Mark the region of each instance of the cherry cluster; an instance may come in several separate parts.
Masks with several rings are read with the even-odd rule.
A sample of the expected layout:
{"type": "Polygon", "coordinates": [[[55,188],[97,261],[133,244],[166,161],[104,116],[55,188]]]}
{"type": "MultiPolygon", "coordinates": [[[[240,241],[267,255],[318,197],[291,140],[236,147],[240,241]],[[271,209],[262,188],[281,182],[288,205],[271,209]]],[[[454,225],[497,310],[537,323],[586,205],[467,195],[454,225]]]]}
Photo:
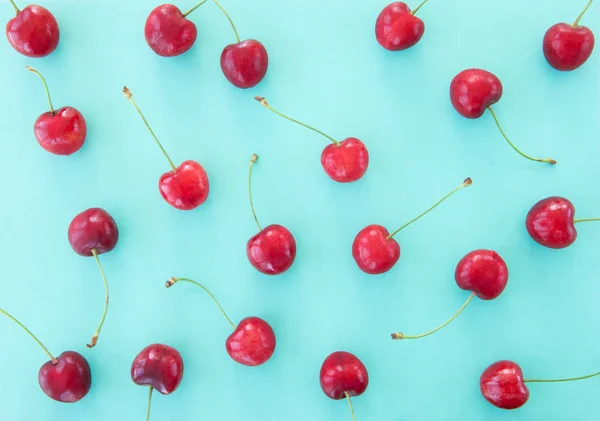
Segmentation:
{"type": "MultiPolygon", "coordinates": [[[[508,282],[509,272],[505,260],[494,250],[477,249],[464,256],[455,267],[455,279],[458,287],[470,293],[465,302],[447,321],[426,333],[411,336],[398,331],[390,335],[395,341],[424,338],[442,329],[460,315],[475,297],[485,301],[494,300],[502,294],[508,282]]],[[[123,95],[133,106],[169,164],[169,169],[159,178],[158,189],[165,201],[176,209],[187,211],[197,208],[207,200],[209,193],[209,177],[200,163],[191,159],[175,164],[160,142],[128,88],[124,86],[123,95]]],[[[490,112],[502,136],[516,152],[529,160],[554,165],[555,159],[532,157],[516,147],[505,133],[492,106],[502,98],[502,83],[494,74],[482,69],[468,69],[459,73],[450,83],[450,101],[459,114],[470,119],[480,118],[486,111],[490,112]]],[[[109,296],[108,283],[99,256],[114,249],[120,235],[115,220],[102,208],[90,208],[75,216],[68,228],[68,240],[77,254],[95,259],[105,286],[105,306],[100,322],[87,347],[95,347],[108,310],[109,296]]],[[[80,401],[90,390],[92,378],[90,367],[85,357],[75,351],[65,351],[56,358],[23,324],[0,308],[1,313],[20,325],[42,348],[50,359],[40,369],[38,378],[41,389],[52,399],[62,402],[80,401]]],[[[226,351],[235,362],[248,366],[258,366],[268,362],[276,349],[276,336],[268,321],[250,315],[235,325],[207,287],[191,279],[171,277],[166,283],[167,288],[182,282],[198,286],[213,300],[233,330],[225,341],[226,351]]],[[[258,271],[267,275],[278,275],[287,271],[296,259],[296,243],[291,231],[278,223],[262,227],[256,214],[252,197],[252,170],[259,157],[253,154],[249,161],[248,192],[250,207],[259,232],[247,241],[246,250],[249,262],[258,271]]],[[[352,245],[352,255],[359,269],[373,276],[390,271],[400,259],[400,245],[394,237],[456,193],[472,184],[471,177],[467,179],[426,210],[391,233],[382,225],[368,225],[357,233],[352,245]]],[[[34,136],[42,148],[53,154],[70,155],[78,151],[85,142],[87,131],[86,120],[76,108],[69,106],[54,109],[46,80],[36,69],[26,67],[42,79],[49,107],[34,123],[34,136]]],[[[549,197],[534,204],[526,216],[525,227],[531,238],[542,246],[557,249],[569,247],[577,238],[576,223],[596,221],[600,218],[575,219],[575,206],[565,198],[549,197]]],[[[196,25],[187,17],[209,0],[204,0],[185,13],[172,4],[161,5],[152,10],[146,21],[144,33],[148,46],[158,55],[165,57],[179,56],[193,47],[197,37],[196,25]]],[[[43,6],[31,5],[21,9],[11,0],[16,13],[6,26],[7,39],[18,53],[35,58],[48,56],[59,44],[59,28],[55,17],[43,6]]],[[[350,183],[361,179],[368,169],[369,153],[364,143],[353,136],[340,140],[278,111],[264,97],[254,97],[262,106],[279,116],[323,136],[328,142],[321,155],[321,163],[326,175],[338,183],[350,183]]],[[[176,349],[163,344],[150,344],[136,356],[131,367],[131,378],[136,385],[149,386],[148,416],[153,389],[166,396],[176,390],[182,379],[184,369],[182,357],[176,349]]],[[[232,19],[217,0],[212,0],[231,24],[237,43],[225,46],[219,60],[225,79],[237,88],[244,89],[256,86],[266,76],[269,58],[265,46],[255,39],[241,40],[232,19]]],[[[584,64],[594,49],[594,34],[579,22],[592,4],[590,0],[573,24],[560,23],[550,27],[543,39],[543,53],[550,66],[561,71],[572,71],[584,64]]],[[[541,380],[525,379],[520,367],[513,361],[499,361],[490,365],[480,376],[481,393],[491,404],[504,409],[515,409],[527,403],[529,392],[526,383],[580,380],[598,376],[600,372],[574,378],[541,380]]],[[[332,399],[348,401],[354,419],[351,397],[361,395],[368,387],[369,377],[365,365],[352,353],[337,351],[328,356],[321,366],[320,381],[324,393],[332,399]]],[[[398,51],[412,47],[420,41],[425,29],[424,23],[416,14],[428,0],[413,9],[403,2],[395,2],[385,7],[375,21],[375,39],[385,50],[398,51]]]]}

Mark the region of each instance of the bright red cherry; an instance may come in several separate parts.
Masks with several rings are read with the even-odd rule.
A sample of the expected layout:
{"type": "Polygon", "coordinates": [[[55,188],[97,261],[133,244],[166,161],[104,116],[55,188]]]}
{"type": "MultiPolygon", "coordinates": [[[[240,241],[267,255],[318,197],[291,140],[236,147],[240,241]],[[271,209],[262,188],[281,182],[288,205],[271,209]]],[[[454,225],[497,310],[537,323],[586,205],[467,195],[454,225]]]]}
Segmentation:
{"type": "Polygon", "coordinates": [[[502,135],[512,148],[522,156],[533,161],[556,164],[555,160],[549,158],[541,159],[532,157],[520,151],[510,140],[503,130],[495,113],[491,106],[499,101],[503,92],[503,88],[499,79],[493,74],[487,71],[480,69],[468,69],[459,73],[452,81],[450,88],[450,97],[452,104],[456,111],[464,117],[471,119],[480,118],[488,109],[502,135]]]}
{"type": "Polygon", "coordinates": [[[75,107],[67,106],[55,110],[52,103],[47,84],[43,76],[36,70],[28,66],[27,69],[39,76],[43,83],[46,93],[49,105],[50,111],[40,115],[34,124],[34,134],[36,139],[42,148],[51,153],[59,155],[70,155],[80,149],[86,140],[87,128],[85,120],[82,114],[75,107]]]}
{"type": "Polygon", "coordinates": [[[105,302],[104,311],[99,325],[90,342],[87,346],[91,348],[95,346],[107,313],[109,298],[108,283],[103,269],[98,256],[114,249],[118,241],[119,235],[118,228],[115,221],[109,213],[100,208],[90,208],[75,216],[69,226],[68,231],[68,239],[71,246],[76,253],[82,256],[94,256],[105,286],[105,302]]]}
{"type": "Polygon", "coordinates": [[[376,38],[379,44],[386,49],[392,51],[398,51],[407,49],[415,45],[422,38],[425,28],[423,21],[416,16],[417,11],[429,0],[424,0],[421,4],[412,11],[406,3],[402,2],[394,2],[385,7],[377,18],[375,30],[376,38]]]}
{"type": "Polygon", "coordinates": [[[543,49],[544,55],[549,64],[554,68],[561,71],[571,71],[577,69],[587,61],[593,50],[595,42],[595,38],[593,32],[588,28],[583,26],[579,26],[579,22],[592,4],[592,0],[589,0],[588,4],[573,24],[561,23],[552,26],[546,33],[543,42],[543,49]]]}
{"type": "Polygon", "coordinates": [[[353,419],[355,419],[351,398],[363,394],[367,388],[369,382],[369,378],[367,370],[363,363],[354,355],[348,352],[338,351],[329,355],[323,362],[320,372],[320,382],[323,392],[330,398],[336,400],[347,399],[352,415],[353,419]]]}
{"type": "Polygon", "coordinates": [[[392,233],[390,234],[386,228],[380,225],[370,225],[362,229],[355,237],[352,247],[352,255],[358,266],[362,271],[368,274],[381,274],[390,270],[400,258],[400,247],[397,241],[393,237],[399,232],[428,213],[452,195],[463,188],[472,185],[472,180],[468,177],[464,182],[427,210],[392,233]]]}
{"type": "Polygon", "coordinates": [[[256,317],[249,317],[245,318],[236,326],[229,317],[220,304],[208,289],[200,283],[187,278],[176,278],[172,277],[167,282],[165,287],[169,288],[177,282],[186,282],[191,283],[199,287],[205,291],[217,306],[234,331],[226,340],[226,348],[227,352],[233,360],[243,365],[250,366],[257,366],[263,364],[269,360],[275,351],[276,344],[276,340],[274,332],[272,328],[267,322],[260,318],[256,317]]]}
{"type": "Polygon", "coordinates": [[[327,146],[323,151],[321,157],[321,163],[327,175],[336,182],[345,183],[353,182],[359,180],[364,175],[367,170],[369,161],[369,157],[367,149],[364,144],[359,139],[351,137],[340,142],[328,135],[308,125],[283,114],[271,107],[265,98],[257,96],[254,98],[266,108],[278,115],[286,119],[318,133],[330,140],[332,144],[327,146]]]}
{"type": "Polygon", "coordinates": [[[59,29],[58,24],[55,18],[48,10],[41,6],[35,5],[31,5],[26,7],[21,10],[17,7],[13,0],[9,0],[15,9],[16,16],[8,21],[6,28],[6,34],[9,42],[16,51],[28,57],[38,58],[46,56],[53,52],[57,47],[59,40],[59,29]]]}
{"type": "Polygon", "coordinates": [[[141,118],[171,167],[172,171],[167,172],[162,175],[159,180],[159,191],[167,203],[179,210],[192,210],[204,203],[208,197],[209,191],[209,184],[208,177],[205,170],[198,162],[190,160],[185,161],[178,167],[176,167],[148,123],[137,104],[132,98],[132,94],[127,87],[123,87],[123,92],[125,96],[135,108],[141,118]]]}

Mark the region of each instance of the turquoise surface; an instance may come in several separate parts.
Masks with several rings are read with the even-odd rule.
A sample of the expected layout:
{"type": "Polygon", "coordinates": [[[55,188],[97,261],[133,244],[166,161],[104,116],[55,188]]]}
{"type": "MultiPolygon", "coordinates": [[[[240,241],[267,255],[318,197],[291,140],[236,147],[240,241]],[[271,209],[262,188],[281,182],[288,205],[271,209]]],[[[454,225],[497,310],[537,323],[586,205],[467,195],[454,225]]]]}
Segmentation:
{"type": "MultiPolygon", "coordinates": [[[[258,87],[245,91],[234,88],[224,78],[218,65],[221,48],[234,40],[230,26],[215,5],[208,3],[189,16],[200,29],[195,47],[182,57],[166,59],[156,56],[145,43],[142,25],[156,2],[44,0],[43,4],[56,16],[62,33],[59,48],[46,59],[28,59],[17,54],[6,41],[0,42],[0,75],[3,190],[0,306],[22,320],[56,354],[68,349],[83,353],[92,366],[93,382],[89,395],[77,404],[61,404],[48,399],[37,385],[37,371],[47,358],[35,343],[7,319],[0,321],[0,397],[3,421],[143,420],[148,389],[133,385],[128,372],[133,358],[145,346],[159,341],[178,348],[185,361],[185,373],[180,388],[170,396],[154,395],[151,420],[327,421],[351,419],[346,402],[329,400],[320,389],[318,377],[321,361],[332,351],[347,350],[361,358],[369,370],[370,384],[365,394],[354,399],[357,420],[445,421],[598,421],[600,410],[600,378],[566,384],[532,384],[530,402],[512,413],[491,407],[480,395],[478,381],[483,369],[498,359],[514,359],[530,378],[570,377],[598,371],[600,345],[598,255],[599,224],[580,224],[578,242],[563,251],[545,249],[528,238],[523,222],[530,206],[543,197],[562,194],[575,204],[578,217],[600,217],[599,176],[599,51],[575,73],[560,73],[547,66],[541,51],[542,37],[551,24],[574,21],[585,1],[461,0],[431,1],[418,12],[427,27],[419,45],[405,52],[388,53],[375,42],[374,21],[387,2],[350,0],[258,1],[223,0],[243,37],[262,40],[270,55],[269,73],[258,87]],[[507,262],[511,276],[504,294],[492,303],[475,300],[454,323],[430,338],[409,342],[391,341],[390,332],[420,333],[441,323],[469,297],[453,281],[454,266],[463,255],[476,248],[494,248],[507,262]],[[489,113],[475,122],[458,116],[450,104],[448,90],[453,75],[470,66],[492,70],[504,83],[504,96],[495,109],[508,134],[527,153],[558,159],[556,167],[529,162],[514,153],[500,136],[489,113]],[[112,290],[109,314],[96,349],[85,348],[103,310],[103,285],[94,261],[74,254],[67,241],[67,226],[76,213],[93,206],[103,207],[116,218],[121,235],[117,249],[101,257],[112,290]],[[212,186],[207,203],[190,213],[173,209],[158,195],[157,180],[169,167],[132,107],[120,93],[126,83],[174,161],[197,159],[206,169],[212,186]],[[279,340],[273,359],[263,366],[251,369],[232,362],[223,346],[231,328],[203,291],[185,283],[166,291],[163,283],[171,276],[188,276],[208,286],[235,321],[253,314],[270,321],[279,340]],[[380,223],[393,230],[443,196],[469,175],[475,183],[397,236],[403,253],[395,269],[376,278],[359,272],[349,252],[355,234],[368,223],[380,223]],[[244,246],[256,229],[248,204],[246,178],[251,153],[261,156],[253,175],[255,203],[261,223],[282,223],[294,233],[299,249],[292,270],[277,278],[261,275],[248,264],[244,246]],[[344,186],[331,181],[321,169],[320,154],[327,141],[268,112],[251,98],[264,95],[272,105],[339,138],[354,136],[364,140],[372,159],[364,179],[344,186]],[[36,67],[48,80],[55,106],[75,105],[88,121],[88,138],[82,150],[69,157],[56,157],[40,149],[33,136],[32,123],[47,107],[42,84],[24,65],[36,67]]],[[[599,32],[599,5],[594,4],[581,23],[599,32]]],[[[1,10],[5,22],[14,14],[8,2],[1,10]]],[[[193,6],[194,0],[178,3],[183,10],[193,6]]]]}

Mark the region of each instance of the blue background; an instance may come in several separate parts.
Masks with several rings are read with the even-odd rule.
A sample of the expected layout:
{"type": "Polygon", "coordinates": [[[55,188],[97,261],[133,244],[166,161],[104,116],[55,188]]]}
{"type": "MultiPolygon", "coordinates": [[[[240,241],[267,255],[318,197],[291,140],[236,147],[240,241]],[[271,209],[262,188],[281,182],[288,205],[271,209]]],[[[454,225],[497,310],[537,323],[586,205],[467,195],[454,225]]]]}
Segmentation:
{"type": "MultiPolygon", "coordinates": [[[[4,420],[144,420],[147,390],[131,383],[129,369],[134,356],[149,343],[162,342],[178,348],[185,361],[185,374],[179,390],[169,396],[155,395],[151,420],[350,420],[346,402],[325,398],[317,378],[323,358],[337,349],[353,352],[367,365],[371,382],[365,394],[353,400],[359,421],[598,420],[600,379],[554,385],[532,384],[530,402],[513,413],[492,408],[480,395],[478,381],[481,371],[497,359],[513,359],[522,365],[526,377],[547,378],[581,375],[599,370],[598,253],[599,224],[581,224],[576,244],[559,252],[536,245],[527,235],[523,223],[529,207],[544,197],[563,194],[576,204],[577,217],[600,217],[600,196],[596,193],[600,174],[598,50],[580,70],[562,74],[548,67],[541,52],[542,36],[553,23],[573,21],[586,1],[461,0],[429,2],[418,14],[426,23],[426,33],[417,47],[395,54],[384,50],[374,41],[374,21],[387,2],[350,0],[258,1],[223,0],[243,37],[261,40],[270,54],[267,78],[254,90],[237,90],[224,79],[219,66],[220,51],[235,38],[226,20],[214,4],[208,3],[189,16],[198,26],[198,41],[186,55],[168,60],[154,55],[143,38],[144,20],[157,1],[43,1],[55,15],[62,31],[59,48],[46,59],[28,59],[17,54],[6,41],[0,43],[2,171],[1,306],[25,322],[55,354],[74,349],[88,357],[93,373],[92,391],[82,402],[66,406],[46,398],[37,385],[37,371],[46,358],[36,344],[8,320],[1,321],[0,398],[4,420]],[[442,323],[469,295],[456,286],[452,274],[461,256],[476,248],[494,248],[507,262],[511,276],[504,294],[493,302],[475,301],[450,327],[427,339],[409,342],[390,341],[390,332],[420,333],[442,323]],[[74,215],[93,205],[103,207],[116,218],[121,235],[117,249],[101,257],[111,288],[111,307],[97,348],[85,348],[103,309],[103,285],[93,260],[75,255],[67,241],[67,226],[74,215]],[[500,136],[489,113],[475,121],[462,118],[452,109],[447,90],[454,75],[467,67],[483,67],[499,75],[505,94],[495,109],[508,134],[526,153],[558,159],[556,167],[529,162],[514,153],[500,136]],[[223,349],[229,326],[203,291],[185,283],[167,291],[163,285],[170,276],[187,276],[206,283],[235,321],[250,315],[262,316],[275,328],[278,343],[273,359],[257,369],[234,364],[223,349]],[[197,159],[208,172],[211,190],[208,202],[192,212],[182,212],[168,206],[158,194],[157,180],[169,167],[132,107],[120,93],[126,83],[174,160],[197,159]],[[403,257],[390,273],[375,277],[360,273],[349,252],[356,232],[373,222],[395,230],[470,175],[475,182],[424,219],[397,235],[403,257]],[[247,263],[244,244],[256,229],[249,209],[246,188],[247,165],[252,152],[261,155],[254,174],[255,205],[262,224],[282,223],[295,234],[298,256],[290,271],[279,277],[262,276],[247,263]],[[368,147],[371,159],[367,175],[357,183],[341,185],[329,180],[320,166],[320,154],[327,141],[264,110],[251,97],[263,94],[272,105],[337,137],[358,136],[368,147]],[[83,149],[70,157],[57,157],[42,150],[33,138],[32,124],[48,108],[40,80],[24,69],[27,63],[45,74],[56,106],[73,105],[85,115],[89,134],[83,149]]],[[[581,24],[599,30],[598,5],[594,5],[581,24]]],[[[14,15],[8,3],[1,10],[6,21],[14,15]]],[[[177,5],[186,11],[195,1],[184,1],[177,5]]]]}

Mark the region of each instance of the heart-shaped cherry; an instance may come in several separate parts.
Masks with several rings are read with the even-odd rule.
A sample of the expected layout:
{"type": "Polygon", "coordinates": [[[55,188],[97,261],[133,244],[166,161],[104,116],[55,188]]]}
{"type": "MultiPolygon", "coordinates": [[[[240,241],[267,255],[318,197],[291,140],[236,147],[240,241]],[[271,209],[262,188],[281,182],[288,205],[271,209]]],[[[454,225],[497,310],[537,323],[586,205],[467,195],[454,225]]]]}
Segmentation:
{"type": "Polygon", "coordinates": [[[480,378],[480,389],[482,394],[486,400],[495,406],[502,409],[515,409],[524,405],[527,401],[529,397],[529,391],[525,383],[547,383],[564,382],[588,379],[600,375],[600,372],[580,377],[548,380],[542,380],[524,379],[521,367],[513,361],[503,360],[494,363],[485,369],[480,378]]]}
{"type": "Polygon", "coordinates": [[[16,51],[26,56],[36,58],[47,56],[55,50],[59,41],[59,29],[58,24],[55,18],[48,10],[41,6],[35,5],[30,5],[20,10],[16,5],[13,0],[9,0],[16,12],[16,16],[8,21],[6,28],[6,34],[9,42],[16,51]]]}
{"type": "Polygon", "coordinates": [[[34,123],[34,134],[37,141],[44,150],[57,155],[70,155],[79,150],[85,142],[87,131],[86,121],[81,113],[75,107],[67,106],[55,110],[52,103],[47,83],[41,73],[27,65],[27,69],[39,76],[43,83],[46,93],[50,110],[40,115],[34,123]]]}
{"type": "Polygon", "coordinates": [[[90,342],[87,346],[91,348],[96,345],[100,332],[105,320],[108,308],[109,296],[108,282],[98,256],[114,249],[118,241],[119,234],[117,224],[110,214],[103,209],[99,208],[90,208],[75,216],[71,222],[68,229],[68,239],[71,246],[77,254],[88,257],[94,256],[96,262],[105,286],[105,303],[104,310],[99,325],[90,342]]]}
{"type": "Polygon", "coordinates": [[[406,3],[402,2],[394,2],[385,7],[377,18],[375,30],[376,38],[379,44],[384,48],[391,51],[398,51],[407,49],[415,45],[422,38],[425,28],[423,21],[416,16],[417,11],[429,0],[425,0],[412,11],[406,3]]]}
{"type": "Polygon", "coordinates": [[[175,391],[181,382],[184,370],[183,360],[179,352],[175,349],[169,346],[162,344],[152,344],[143,349],[135,358],[131,367],[131,378],[136,385],[143,386],[149,386],[149,390],[146,421],[149,421],[152,395],[154,389],[165,396],[175,391]]]}
{"type": "Polygon", "coordinates": [[[324,148],[321,157],[321,163],[327,175],[335,181],[342,183],[347,183],[357,181],[364,175],[367,170],[369,161],[369,157],[367,149],[364,144],[359,139],[351,137],[339,142],[332,137],[308,125],[283,114],[271,107],[265,98],[257,96],[255,99],[268,109],[278,115],[286,119],[309,129],[329,139],[333,143],[324,148]]]}
{"type": "Polygon", "coordinates": [[[257,218],[253,203],[251,185],[251,180],[253,165],[259,157],[255,154],[251,156],[248,179],[248,190],[251,210],[258,228],[260,232],[249,239],[246,248],[247,256],[251,264],[260,272],[269,275],[277,275],[283,273],[289,269],[295,260],[296,252],[296,242],[291,232],[286,228],[280,225],[275,224],[262,228],[257,218]]]}
{"type": "Polygon", "coordinates": [[[135,108],[141,118],[171,167],[172,171],[167,172],[162,175],[159,180],[159,191],[166,202],[177,209],[182,210],[192,210],[204,203],[208,197],[209,191],[209,181],[205,170],[198,162],[190,160],[182,162],[179,167],[176,167],[145,118],[137,104],[132,98],[132,94],[128,88],[124,86],[123,91],[125,96],[135,108]]]}
{"type": "Polygon", "coordinates": [[[91,372],[90,367],[86,359],[79,353],[72,351],[64,352],[56,359],[34,334],[18,320],[1,308],[0,313],[4,315],[20,326],[44,351],[51,360],[42,365],[38,374],[38,381],[41,388],[45,394],[54,400],[65,403],[71,403],[79,401],[89,392],[91,385],[91,372]]]}
{"type": "Polygon", "coordinates": [[[593,32],[588,28],[584,26],[578,26],[580,21],[591,5],[593,0],[589,0],[588,4],[577,18],[573,24],[561,23],[554,25],[546,32],[543,42],[543,53],[548,63],[554,68],[561,71],[571,71],[577,69],[587,61],[593,50],[595,42],[595,38],[593,32]]]}
{"type": "Polygon", "coordinates": [[[427,210],[390,234],[386,228],[380,225],[370,225],[362,229],[355,237],[352,247],[352,255],[358,266],[362,271],[368,274],[381,274],[390,270],[400,258],[400,247],[397,241],[393,238],[396,234],[428,213],[459,190],[472,184],[472,180],[468,177],[462,184],[449,193],[427,210]]]}
{"type": "Polygon", "coordinates": [[[193,45],[197,37],[197,29],[195,24],[186,18],[191,13],[208,0],[204,0],[183,14],[179,8],[172,4],[164,4],[157,7],[151,11],[146,21],[145,28],[145,37],[146,41],[152,50],[160,56],[169,57],[180,55],[188,51],[193,45]]]}
{"type": "Polygon", "coordinates": [[[353,420],[356,420],[352,404],[351,397],[362,395],[368,386],[369,378],[367,370],[363,363],[354,355],[348,352],[338,351],[329,355],[323,362],[320,372],[320,384],[323,391],[329,398],[336,400],[347,399],[351,412],[353,420]]]}
{"type": "Polygon", "coordinates": [[[548,248],[559,249],[567,247],[574,243],[577,237],[577,232],[575,228],[575,223],[585,222],[600,221],[600,218],[574,219],[575,211],[575,207],[568,199],[554,196],[543,199],[536,203],[529,211],[526,218],[526,228],[530,236],[538,243],[548,248]]]}
{"type": "Polygon", "coordinates": [[[257,366],[263,364],[269,360],[275,351],[276,344],[276,340],[274,332],[272,328],[267,322],[260,318],[256,317],[249,317],[245,318],[236,326],[228,316],[220,304],[208,289],[199,283],[190,279],[172,277],[166,283],[166,287],[169,288],[177,282],[186,282],[194,284],[204,290],[210,297],[217,306],[234,331],[226,340],[226,351],[233,360],[243,365],[250,366],[257,366]]]}
{"type": "Polygon", "coordinates": [[[455,280],[459,288],[472,292],[468,299],[453,316],[441,325],[434,329],[423,334],[409,336],[399,332],[394,333],[391,335],[393,339],[416,339],[428,336],[442,329],[454,320],[467,306],[472,300],[476,296],[483,300],[492,300],[498,297],[504,290],[507,284],[508,278],[508,269],[506,263],[496,252],[491,250],[479,249],[469,253],[460,260],[455,270],[455,280]]]}
{"type": "Polygon", "coordinates": [[[545,163],[556,164],[555,160],[548,158],[542,159],[532,157],[520,151],[510,140],[501,126],[495,112],[491,106],[499,101],[502,97],[503,89],[501,82],[494,74],[485,70],[472,68],[460,72],[452,81],[450,88],[450,97],[452,104],[456,111],[464,117],[471,119],[475,119],[479,118],[484,114],[486,110],[489,110],[501,134],[511,147],[522,156],[530,160],[545,163]]]}

